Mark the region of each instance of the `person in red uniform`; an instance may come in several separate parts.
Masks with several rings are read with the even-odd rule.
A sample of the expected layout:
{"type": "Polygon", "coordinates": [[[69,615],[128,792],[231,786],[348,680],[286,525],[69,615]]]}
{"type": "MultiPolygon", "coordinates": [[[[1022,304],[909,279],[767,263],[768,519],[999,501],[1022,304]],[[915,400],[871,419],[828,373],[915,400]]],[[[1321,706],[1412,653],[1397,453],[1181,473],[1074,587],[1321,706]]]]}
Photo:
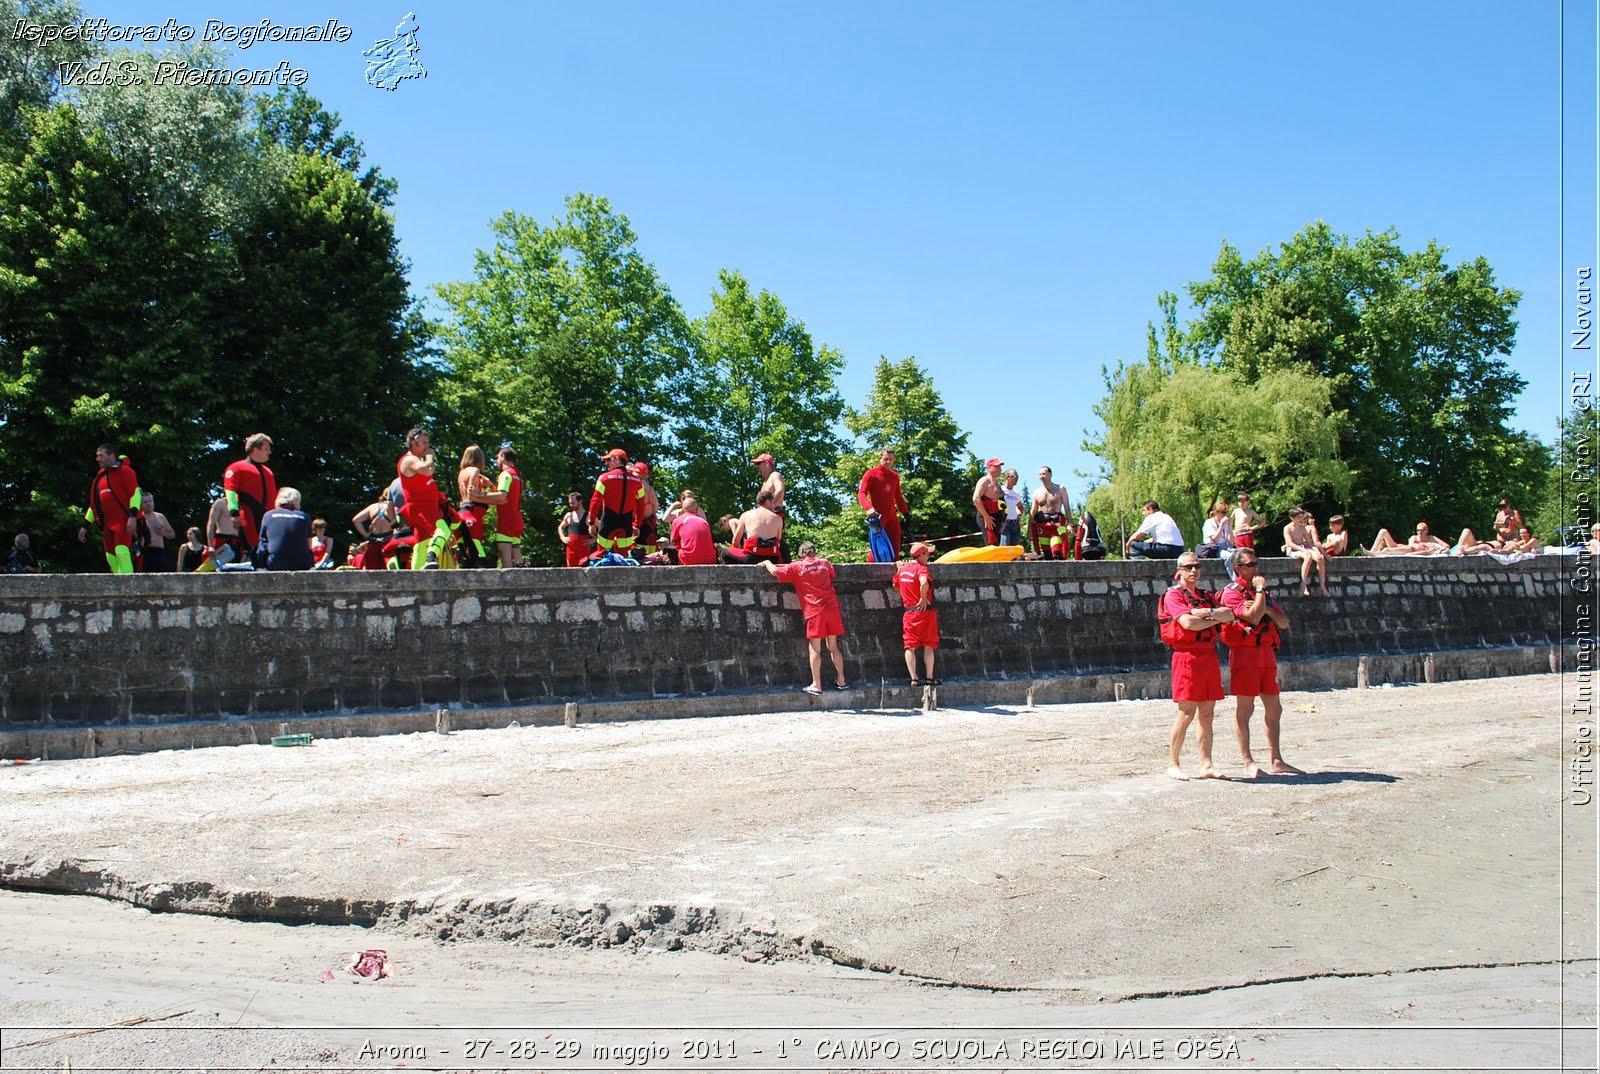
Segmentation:
{"type": "Polygon", "coordinates": [[[933,588],[928,563],[933,546],[919,541],[913,544],[908,553],[910,558],[899,565],[893,579],[904,605],[903,622],[903,639],[906,663],[913,687],[940,685],[935,675],[935,656],[940,642],[937,613],[933,606],[933,588]],[[919,679],[917,672],[917,654],[923,653],[924,677],[919,679]]]}
{"type": "Polygon", "coordinates": [[[814,543],[806,541],[798,548],[799,560],[781,565],[764,559],[761,565],[779,581],[793,584],[799,597],[806,624],[811,682],[803,691],[812,694],[822,694],[822,648],[826,644],[836,674],[836,689],[848,689],[838,639],[844,633],[839,603],[833,583],[835,572],[830,561],[817,557],[814,543]]]}
{"type": "Polygon", "coordinates": [[[985,534],[986,544],[998,547],[1005,522],[1006,510],[999,480],[1004,464],[998,457],[991,457],[985,463],[986,472],[976,483],[972,499],[973,504],[977,510],[979,522],[985,534]]]}
{"type": "Polygon", "coordinates": [[[1177,780],[1188,780],[1180,765],[1180,756],[1188,726],[1199,718],[1198,744],[1202,778],[1216,778],[1211,758],[1213,710],[1224,695],[1215,645],[1220,625],[1233,621],[1233,613],[1220,605],[1217,595],[1196,586],[1201,562],[1194,552],[1183,552],[1178,559],[1175,584],[1166,591],[1159,604],[1158,619],[1162,641],[1172,650],[1171,677],[1173,697],[1179,710],[1169,736],[1170,764],[1166,774],[1177,780]]]}
{"type": "Polygon", "coordinates": [[[238,550],[243,558],[253,554],[260,540],[260,522],[265,513],[275,506],[278,486],[274,473],[266,464],[272,452],[272,441],[265,433],[255,433],[245,441],[246,457],[229,465],[225,471],[223,483],[224,495],[240,544],[238,550]]]}
{"type": "Polygon", "coordinates": [[[637,460],[627,468],[639,482],[644,494],[640,525],[635,548],[635,557],[642,560],[643,556],[657,551],[659,532],[658,518],[660,507],[658,494],[649,480],[650,467],[645,463],[637,460]]]}
{"type": "Polygon", "coordinates": [[[428,433],[416,427],[407,433],[407,451],[397,460],[397,471],[405,501],[400,512],[412,530],[412,535],[403,542],[412,548],[411,569],[438,569],[451,540],[452,528],[460,520],[435,481],[435,459],[428,433]]]}
{"type": "Polygon", "coordinates": [[[500,472],[496,487],[507,497],[497,508],[495,546],[500,566],[504,568],[519,566],[522,558],[520,549],[525,527],[521,507],[524,485],[517,467],[517,455],[510,445],[500,447],[496,461],[500,472]]]}
{"type": "Polygon", "coordinates": [[[901,521],[902,515],[909,523],[909,508],[902,492],[900,477],[895,468],[896,456],[893,451],[886,449],[880,453],[879,465],[867,470],[863,475],[858,487],[858,501],[866,512],[868,518],[878,518],[897,555],[902,540],[901,521]]]}
{"type": "Polygon", "coordinates": [[[89,502],[84,515],[85,521],[78,534],[79,543],[87,542],[88,523],[98,523],[108,566],[113,574],[131,574],[135,572],[138,527],[144,516],[141,507],[143,498],[137,477],[127,457],[119,454],[115,445],[107,443],[96,448],[96,459],[99,469],[91,483],[89,502]]]}
{"type": "Polygon", "coordinates": [[[1269,749],[1269,771],[1275,775],[1303,774],[1302,770],[1288,764],[1282,757],[1280,741],[1282,708],[1276,654],[1281,642],[1280,631],[1289,627],[1288,617],[1269,592],[1254,549],[1238,549],[1232,563],[1238,577],[1220,593],[1222,605],[1232,612],[1235,620],[1222,628],[1222,636],[1229,653],[1230,692],[1236,697],[1235,727],[1247,778],[1259,777],[1261,771],[1251,752],[1249,727],[1257,696],[1261,697],[1269,749]]]}
{"type": "Polygon", "coordinates": [[[602,552],[615,552],[620,555],[629,555],[637,540],[643,520],[645,493],[643,485],[627,470],[628,454],[620,448],[612,448],[604,457],[607,468],[597,479],[588,507],[590,532],[602,552]]]}

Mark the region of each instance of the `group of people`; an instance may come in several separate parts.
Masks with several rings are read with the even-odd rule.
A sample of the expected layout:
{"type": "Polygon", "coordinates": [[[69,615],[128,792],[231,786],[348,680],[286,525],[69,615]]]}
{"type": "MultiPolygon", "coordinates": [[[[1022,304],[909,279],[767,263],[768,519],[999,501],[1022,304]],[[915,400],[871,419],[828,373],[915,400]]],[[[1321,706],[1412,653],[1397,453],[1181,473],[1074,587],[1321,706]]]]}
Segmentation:
{"type": "Polygon", "coordinates": [[[1078,517],[1073,516],[1066,490],[1055,482],[1051,468],[1043,465],[1038,474],[1040,485],[1025,508],[1018,486],[1019,476],[1015,469],[1006,469],[1001,459],[993,457],[986,460],[984,475],[977,481],[972,497],[980,528],[978,532],[991,547],[1024,545],[1021,522],[1023,513],[1028,514],[1028,539],[1032,542],[1035,557],[1045,560],[1096,560],[1104,558],[1105,552],[1094,517],[1086,510],[1078,517]]]}
{"type": "MultiPolygon", "coordinates": [[[[1375,537],[1371,548],[1362,547],[1367,554],[1387,556],[1406,555],[1421,555],[1542,554],[1544,547],[1523,520],[1520,512],[1505,498],[1499,502],[1494,525],[1494,537],[1481,541],[1470,528],[1464,528],[1454,546],[1432,534],[1426,522],[1419,522],[1406,542],[1398,542],[1387,529],[1381,529],[1375,537]]],[[[1594,555],[1598,547],[1595,538],[1600,537],[1600,524],[1592,528],[1588,551],[1594,555]]]]}

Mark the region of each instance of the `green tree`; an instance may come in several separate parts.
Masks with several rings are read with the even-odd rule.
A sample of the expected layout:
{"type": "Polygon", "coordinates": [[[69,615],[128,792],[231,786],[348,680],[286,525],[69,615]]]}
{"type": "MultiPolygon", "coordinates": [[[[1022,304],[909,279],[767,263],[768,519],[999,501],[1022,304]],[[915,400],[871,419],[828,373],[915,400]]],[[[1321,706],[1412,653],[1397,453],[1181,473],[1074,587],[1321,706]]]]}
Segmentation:
{"type": "Polygon", "coordinates": [[[1588,529],[1600,515],[1600,488],[1596,475],[1600,460],[1600,412],[1587,407],[1574,410],[1561,420],[1553,457],[1536,496],[1523,505],[1523,517],[1540,541],[1566,543],[1560,527],[1580,527],[1582,540],[1589,539],[1588,529]]]}
{"type": "Polygon", "coordinates": [[[366,149],[352,133],[342,130],[340,113],[328,111],[319,100],[299,86],[281,88],[273,96],[258,96],[253,101],[256,132],[262,151],[275,147],[313,156],[325,156],[355,177],[363,190],[379,205],[392,208],[398,184],[374,166],[363,169],[366,149]]]}
{"type": "Polygon", "coordinates": [[[83,17],[80,5],[70,0],[0,0],[0,71],[0,142],[16,142],[24,137],[24,110],[44,110],[56,102],[62,92],[64,65],[89,62],[99,50],[93,41],[80,39],[50,41],[34,40],[27,34],[14,32],[24,23],[45,26],[63,26],[78,22],[83,17]]]}
{"type": "Polygon", "coordinates": [[[567,491],[589,492],[598,469],[599,454],[619,446],[636,459],[655,460],[666,453],[669,420],[682,412],[690,352],[688,324],[667,287],[637,249],[637,235],[606,198],[579,193],[566,200],[566,217],[544,224],[510,211],[493,222],[494,246],[477,253],[473,279],[441,285],[437,291],[451,311],[440,332],[449,371],[442,389],[441,439],[457,449],[465,443],[510,440],[519,452],[522,473],[531,492],[549,506],[528,516],[541,537],[524,548],[529,557],[550,562],[559,550],[542,538],[546,515],[553,527],[567,491]]]}
{"type": "Polygon", "coordinates": [[[753,505],[762,480],[748,460],[765,451],[775,455],[786,481],[785,506],[793,523],[806,528],[838,508],[839,492],[834,474],[843,441],[835,431],[844,407],[834,381],[845,362],[839,352],[825,345],[817,346],[803,323],[792,318],[777,296],[765,290],[753,294],[742,274],[724,269],[707,315],[692,324],[695,374],[692,399],[677,431],[675,452],[685,482],[696,490],[709,515],[741,511],[753,505]]]}
{"type": "Polygon", "coordinates": [[[967,448],[968,436],[951,416],[931,377],[912,356],[893,363],[880,356],[864,408],[846,408],[845,425],[861,445],[840,458],[836,466],[837,480],[850,494],[842,509],[818,530],[816,539],[821,550],[831,555],[862,551],[866,541],[865,516],[854,495],[863,472],[877,465],[880,452],[886,448],[895,452],[903,490],[913,518],[906,540],[920,533],[934,538],[969,531],[974,523],[970,494],[983,468],[967,448]]]}
{"type": "Polygon", "coordinates": [[[392,219],[348,171],[328,157],[289,154],[284,174],[233,237],[237,263],[225,307],[232,312],[214,375],[229,385],[223,401],[207,413],[207,429],[227,443],[207,453],[198,465],[216,481],[227,463],[241,454],[243,437],[257,430],[274,437],[274,469],[301,490],[308,512],[337,513],[332,532],[343,533],[342,520],[392,480],[405,429],[420,419],[431,383],[430,372],[418,357],[428,330],[414,316],[392,219]]]}
{"type": "Polygon", "coordinates": [[[188,235],[156,207],[150,180],[122,162],[99,133],[86,130],[70,106],[27,115],[25,141],[0,155],[0,426],[0,517],[35,532],[45,558],[92,569],[96,556],[63,554],[83,508],[95,445],[106,438],[124,444],[147,488],[162,497],[163,509],[186,509],[204,499],[204,483],[194,476],[192,463],[212,436],[205,419],[227,387],[207,363],[214,337],[206,328],[204,296],[197,296],[188,235]]]}
{"type": "Polygon", "coordinates": [[[1253,383],[1274,370],[1301,369],[1331,380],[1333,408],[1349,415],[1339,454],[1355,473],[1353,505],[1367,524],[1406,525],[1421,513],[1442,531],[1483,520],[1484,510],[1506,491],[1525,499],[1541,482],[1544,462],[1531,439],[1507,428],[1512,405],[1524,382],[1504,361],[1515,340],[1518,290],[1497,286],[1491,266],[1481,257],[1449,266],[1436,242],[1408,253],[1391,230],[1352,240],[1318,221],[1285,243],[1248,260],[1225,242],[1209,277],[1188,287],[1198,315],[1186,331],[1185,346],[1197,360],[1215,363],[1253,383]]]}
{"type": "Polygon", "coordinates": [[[1106,375],[1108,394],[1095,408],[1104,423],[1104,434],[1084,446],[1107,461],[1107,474],[1089,504],[1106,535],[1125,525],[1129,534],[1138,528],[1140,504],[1153,498],[1178,523],[1190,545],[1197,542],[1210,503],[1242,486],[1254,490],[1264,516],[1324,494],[1340,500],[1349,492],[1353,476],[1338,456],[1341,414],[1331,409],[1331,382],[1302,370],[1280,369],[1264,374],[1251,385],[1236,371],[1184,363],[1166,368],[1151,360],[1106,375]]]}

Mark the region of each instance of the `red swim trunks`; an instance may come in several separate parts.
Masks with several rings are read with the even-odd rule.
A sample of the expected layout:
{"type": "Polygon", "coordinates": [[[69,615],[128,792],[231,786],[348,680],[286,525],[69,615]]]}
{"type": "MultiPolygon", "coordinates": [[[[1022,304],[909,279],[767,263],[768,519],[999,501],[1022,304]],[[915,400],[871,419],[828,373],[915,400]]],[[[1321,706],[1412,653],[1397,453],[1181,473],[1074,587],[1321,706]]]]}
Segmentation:
{"type": "Polygon", "coordinates": [[[844,632],[839,604],[835,603],[815,613],[808,611],[805,616],[806,628],[807,639],[818,639],[841,636],[844,632]]]}
{"type": "Polygon", "coordinates": [[[1272,649],[1264,647],[1238,647],[1229,650],[1230,693],[1237,697],[1273,696],[1281,693],[1276,656],[1272,649]]]}
{"type": "Polygon", "coordinates": [[[924,610],[908,609],[903,614],[903,641],[905,649],[926,648],[937,649],[939,645],[939,635],[937,609],[929,608],[924,610]]]}
{"type": "Polygon", "coordinates": [[[1207,650],[1198,652],[1174,651],[1172,655],[1171,673],[1173,697],[1174,701],[1189,701],[1193,702],[1221,700],[1225,697],[1219,663],[1214,651],[1207,650]]]}

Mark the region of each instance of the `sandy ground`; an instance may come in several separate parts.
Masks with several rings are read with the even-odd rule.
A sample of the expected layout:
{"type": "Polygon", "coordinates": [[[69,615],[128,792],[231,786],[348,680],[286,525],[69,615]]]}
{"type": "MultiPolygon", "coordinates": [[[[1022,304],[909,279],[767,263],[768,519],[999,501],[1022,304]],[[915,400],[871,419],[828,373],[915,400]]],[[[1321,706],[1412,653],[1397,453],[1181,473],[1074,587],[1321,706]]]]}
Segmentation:
{"type": "MultiPolygon", "coordinates": [[[[790,714],[329,741],[304,750],[243,747],[22,766],[0,772],[0,879],[95,892],[162,907],[326,920],[353,904],[390,907],[376,930],[155,914],[103,900],[32,894],[1,895],[0,1063],[4,1068],[325,1069],[623,1069],[594,1048],[660,1043],[653,1068],[918,1069],[1432,1067],[1594,1069],[1594,1040],[1595,1008],[1594,811],[1564,808],[1560,681],[1554,676],[1380,690],[1287,694],[1285,750],[1309,777],[1176,783],[1162,777],[1170,702],[923,713],[790,714]],[[408,974],[368,983],[338,971],[345,952],[383,946],[408,974]],[[61,1029],[188,1011],[172,1020],[34,1046],[61,1029]],[[893,1038],[900,1054],[837,1051],[842,1040],[893,1038]],[[1054,1054],[1023,1054],[1021,1026],[1048,1033],[1054,1054]],[[505,1050],[523,1037],[546,1046],[531,1059],[505,1050]],[[500,1050],[470,1057],[466,1039],[493,1039],[500,1050]]],[[[1217,740],[1222,769],[1238,773],[1230,716],[1217,740]]]]}

